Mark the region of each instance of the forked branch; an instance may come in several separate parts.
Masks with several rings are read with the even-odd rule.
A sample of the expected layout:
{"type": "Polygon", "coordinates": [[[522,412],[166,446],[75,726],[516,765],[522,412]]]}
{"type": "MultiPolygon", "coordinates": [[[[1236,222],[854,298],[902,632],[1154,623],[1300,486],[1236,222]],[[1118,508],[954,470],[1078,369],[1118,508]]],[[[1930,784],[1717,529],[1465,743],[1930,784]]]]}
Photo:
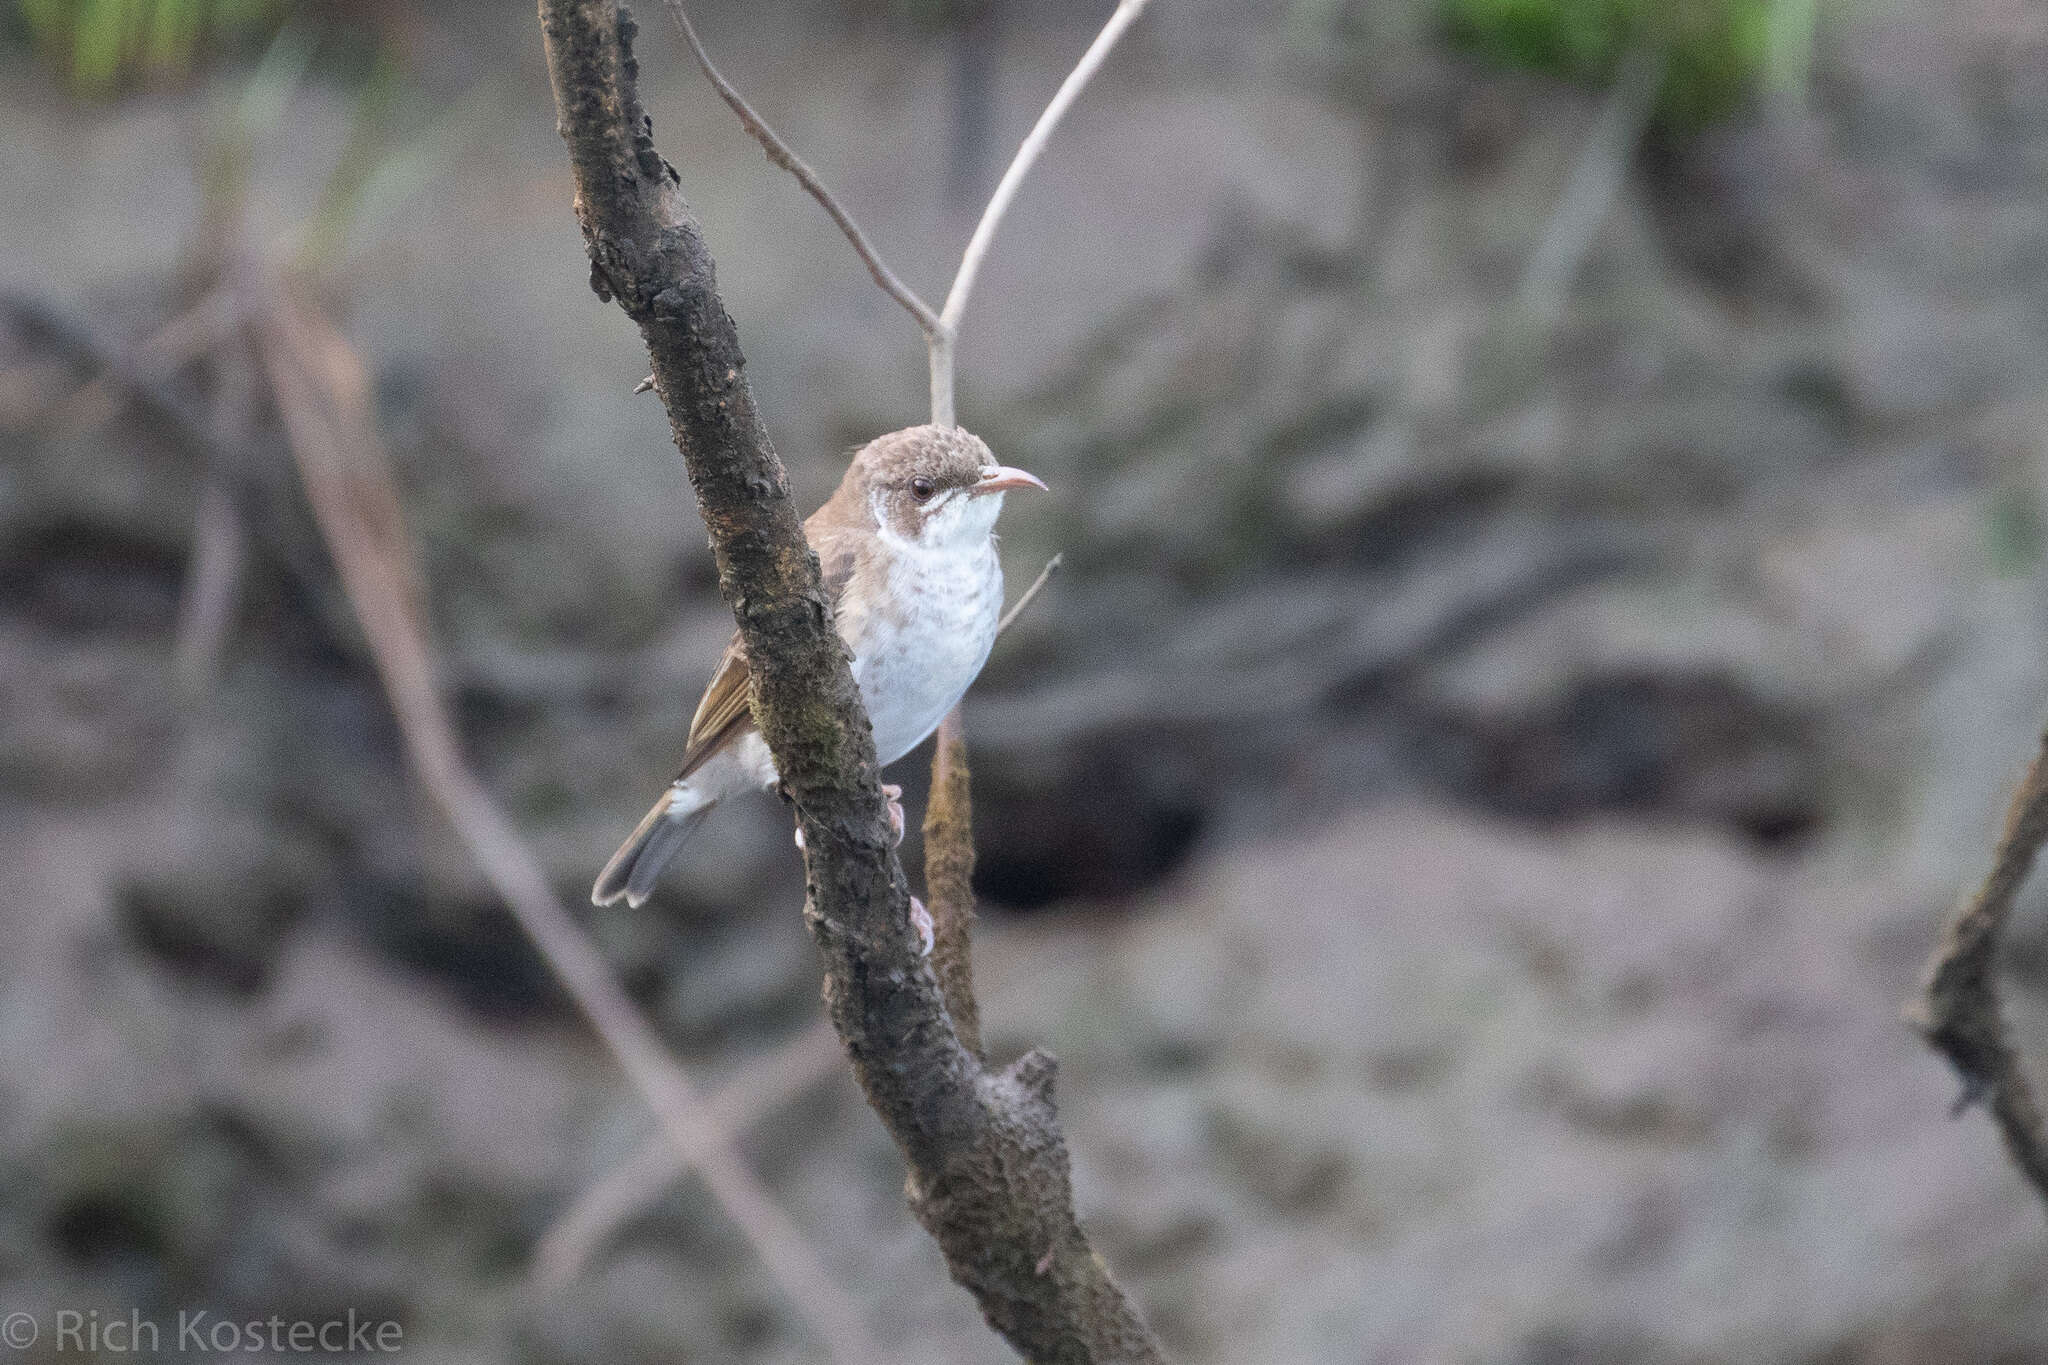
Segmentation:
{"type": "Polygon", "coordinates": [[[1990,871],[1982,885],[1951,912],[1919,993],[1907,1008],[1907,1020],[1954,1065],[1964,1084],[1957,1111],[1979,1101],[1987,1104],[2016,1166],[2042,1197],[2048,1200],[2048,1132],[2027,1077],[2008,1037],[1997,987],[1998,948],[2016,896],[2025,882],[2048,835],[2048,739],[2013,797],[1990,871]]]}
{"type": "Polygon", "coordinates": [[[991,1323],[1031,1361],[1160,1361],[1157,1345],[1075,1221],[1067,1152],[1053,1109],[1053,1060],[1035,1051],[1007,1070],[991,1073],[958,1034],[939,984],[909,925],[909,891],[890,840],[872,736],[779,460],[764,433],[705,242],[684,204],[677,171],[660,157],[636,87],[633,20],[611,0],[541,0],[541,19],[563,140],[567,141],[594,290],[619,304],[639,327],[719,564],[719,582],[751,660],[753,709],[805,836],[806,917],[825,960],[825,997],[862,1089],[909,1162],[911,1204],[991,1323]]]}
{"type": "Polygon", "coordinates": [[[677,172],[658,154],[637,92],[633,21],[611,0],[541,0],[540,9],[561,130],[569,147],[594,289],[620,304],[641,330],[672,429],[698,495],[721,577],[751,663],[753,710],[806,839],[807,921],[825,959],[827,1005],[863,1090],[908,1161],[911,1206],[993,1325],[1030,1361],[1143,1362],[1162,1360],[1156,1343],[1086,1240],[1073,1213],[1069,1162],[1052,1103],[1054,1063],[1040,1052],[993,1073],[961,1038],[940,983],[910,927],[908,887],[890,841],[870,729],[779,462],[761,426],[731,320],[718,297],[712,260],[682,199],[677,172]]]}
{"type": "MultiPolygon", "coordinates": [[[[1024,180],[1067,111],[1149,0],[1119,0],[1116,10],[1063,82],[1024,140],[988,202],[965,249],[942,310],[936,312],[890,269],[849,211],[713,64],[681,0],[664,0],[702,72],[775,164],[789,171],[830,216],[868,268],[876,283],[911,314],[928,340],[932,423],[941,426],[956,426],[954,345],[972,290],[999,227],[1024,180]]],[[[635,392],[652,386],[647,380],[635,392]]]]}

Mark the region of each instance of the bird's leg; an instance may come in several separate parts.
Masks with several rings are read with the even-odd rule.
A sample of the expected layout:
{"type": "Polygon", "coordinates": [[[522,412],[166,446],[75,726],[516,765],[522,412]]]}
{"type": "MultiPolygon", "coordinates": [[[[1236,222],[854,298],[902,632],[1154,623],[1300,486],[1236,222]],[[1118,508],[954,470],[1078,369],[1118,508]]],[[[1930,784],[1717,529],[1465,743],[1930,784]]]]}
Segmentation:
{"type": "MultiPolygon", "coordinates": [[[[895,784],[883,784],[882,789],[888,808],[892,847],[899,846],[905,837],[906,819],[901,800],[902,788],[895,784]]],[[[794,841],[798,851],[804,851],[806,846],[802,828],[799,824],[794,832],[794,841]]]]}

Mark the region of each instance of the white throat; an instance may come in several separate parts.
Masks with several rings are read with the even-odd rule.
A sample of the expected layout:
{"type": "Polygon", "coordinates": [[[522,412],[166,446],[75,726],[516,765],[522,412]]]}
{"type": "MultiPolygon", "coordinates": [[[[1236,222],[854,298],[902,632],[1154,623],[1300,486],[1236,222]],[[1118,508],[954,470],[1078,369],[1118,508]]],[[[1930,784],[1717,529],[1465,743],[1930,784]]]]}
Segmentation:
{"type": "Polygon", "coordinates": [[[881,539],[891,550],[901,554],[926,555],[970,552],[988,545],[1005,496],[1000,492],[972,495],[964,488],[952,488],[939,493],[925,509],[918,536],[908,538],[896,530],[886,514],[883,497],[879,492],[870,495],[870,507],[881,539]]]}

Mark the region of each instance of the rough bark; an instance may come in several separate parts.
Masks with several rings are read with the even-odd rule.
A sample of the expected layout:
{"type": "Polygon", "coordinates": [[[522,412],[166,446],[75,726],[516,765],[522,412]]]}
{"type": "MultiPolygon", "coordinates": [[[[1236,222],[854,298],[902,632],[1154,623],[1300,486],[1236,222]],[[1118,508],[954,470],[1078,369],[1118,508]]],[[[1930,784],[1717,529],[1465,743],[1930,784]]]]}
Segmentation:
{"type": "Polygon", "coordinates": [[[907,883],[891,846],[869,727],[781,466],[759,422],[732,321],[717,294],[712,259],[682,199],[677,172],[658,154],[635,88],[634,21],[611,0],[541,0],[540,12],[562,133],[570,149],[593,289],[622,306],[646,339],[655,380],[709,529],[721,583],[750,655],[753,709],[806,838],[807,920],[825,958],[827,1003],[861,1086],[910,1164],[910,1203],[992,1325],[1028,1360],[1050,1362],[1160,1361],[1157,1345],[1086,1240],[1073,1214],[1069,1164],[1052,1103],[1055,1062],[1036,1051],[1001,1072],[988,1071],[957,1031],[939,981],[909,924],[907,883]]]}
{"type": "Polygon", "coordinates": [[[2043,843],[2048,841],[2048,739],[2013,796],[1990,872],[1977,891],[1954,907],[1906,1017],[1930,1044],[1949,1059],[1964,1083],[1956,1112],[1980,1101],[1988,1106],[2015,1165],[2044,1200],[2048,1200],[2048,1132],[2024,1069],[2009,1040],[1997,987],[1998,948],[2015,897],[2029,876],[2043,843]]]}

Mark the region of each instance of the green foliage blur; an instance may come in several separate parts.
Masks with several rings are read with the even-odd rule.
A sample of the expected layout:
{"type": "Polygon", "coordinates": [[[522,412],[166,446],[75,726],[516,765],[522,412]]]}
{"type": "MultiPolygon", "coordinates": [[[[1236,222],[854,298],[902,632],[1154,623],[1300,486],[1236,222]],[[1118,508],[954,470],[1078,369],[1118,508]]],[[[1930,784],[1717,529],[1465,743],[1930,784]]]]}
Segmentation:
{"type": "Polygon", "coordinates": [[[1661,126],[1682,131],[1697,128],[1738,110],[1762,89],[1803,86],[1813,40],[1816,0],[1443,0],[1451,41],[1492,61],[1586,83],[1603,84],[1612,79],[1627,52],[1641,47],[1661,51],[1666,69],[1654,117],[1661,126]]]}
{"type": "Polygon", "coordinates": [[[284,11],[282,0],[18,0],[17,14],[31,44],[82,95],[103,95],[139,82],[182,79],[213,51],[250,48],[275,29],[284,11]]]}

